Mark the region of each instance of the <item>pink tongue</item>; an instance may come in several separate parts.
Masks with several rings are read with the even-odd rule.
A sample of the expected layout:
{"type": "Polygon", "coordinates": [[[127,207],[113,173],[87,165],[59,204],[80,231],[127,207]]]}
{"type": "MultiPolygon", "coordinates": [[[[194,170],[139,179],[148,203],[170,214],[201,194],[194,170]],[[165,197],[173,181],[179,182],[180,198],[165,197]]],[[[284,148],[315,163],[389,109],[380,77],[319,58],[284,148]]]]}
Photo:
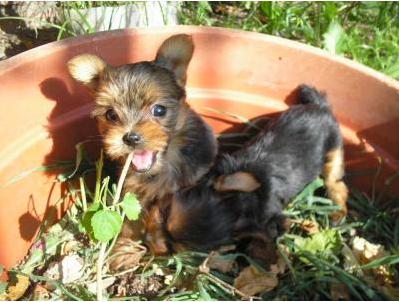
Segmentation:
{"type": "Polygon", "coordinates": [[[153,160],[153,151],[139,150],[140,151],[135,151],[133,157],[132,162],[136,169],[140,171],[141,170],[147,170],[151,167],[153,160]]]}

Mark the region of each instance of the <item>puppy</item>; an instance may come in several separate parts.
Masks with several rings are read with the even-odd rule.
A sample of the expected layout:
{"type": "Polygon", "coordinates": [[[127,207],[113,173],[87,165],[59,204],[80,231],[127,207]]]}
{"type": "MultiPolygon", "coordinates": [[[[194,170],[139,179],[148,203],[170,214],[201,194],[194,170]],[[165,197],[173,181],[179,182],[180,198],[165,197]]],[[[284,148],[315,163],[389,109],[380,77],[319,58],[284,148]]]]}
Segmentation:
{"type": "Polygon", "coordinates": [[[171,250],[194,249],[206,251],[228,243],[238,242],[245,238],[267,242],[273,241],[285,228],[285,220],[282,213],[283,207],[309,183],[321,174],[324,179],[329,197],[342,208],[332,218],[337,221],[347,214],[346,202],[348,191],[342,179],[344,173],[343,150],[343,142],[338,125],[324,96],[313,88],[304,85],[299,88],[300,104],[292,107],[275,120],[269,129],[262,132],[245,147],[230,155],[226,154],[222,155],[210,172],[198,185],[180,191],[168,197],[168,202],[163,202],[163,207],[153,208],[151,214],[154,219],[146,238],[155,253],[171,250]]]}
{"type": "MultiPolygon", "coordinates": [[[[195,184],[209,169],[217,153],[217,143],[212,131],[199,115],[187,105],[185,88],[188,66],[193,54],[194,46],[191,36],[180,34],[171,37],[164,41],[157,52],[155,60],[119,66],[111,66],[102,59],[94,55],[85,54],[72,58],[68,63],[69,71],[73,78],[87,86],[94,93],[95,107],[92,114],[98,121],[99,131],[102,136],[105,153],[110,159],[119,163],[121,168],[129,154],[133,152],[133,159],[125,182],[124,191],[134,192],[138,197],[145,211],[151,207],[152,203],[171,193],[175,192],[184,187],[195,184]]],[[[122,236],[132,236],[131,230],[124,228],[122,236]]]]}

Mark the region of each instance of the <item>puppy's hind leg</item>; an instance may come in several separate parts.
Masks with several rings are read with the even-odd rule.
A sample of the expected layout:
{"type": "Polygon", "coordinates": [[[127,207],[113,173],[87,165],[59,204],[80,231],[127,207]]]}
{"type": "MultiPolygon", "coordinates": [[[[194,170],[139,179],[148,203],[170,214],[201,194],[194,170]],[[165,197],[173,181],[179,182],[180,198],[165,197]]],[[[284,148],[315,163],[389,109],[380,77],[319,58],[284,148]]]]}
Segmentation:
{"type": "Polygon", "coordinates": [[[348,198],[348,190],[345,184],[342,180],[344,173],[344,165],[343,146],[331,150],[326,154],[326,158],[323,170],[323,176],[328,195],[330,199],[334,201],[334,203],[340,206],[342,210],[335,212],[331,215],[334,223],[338,223],[346,216],[347,212],[347,207],[346,203],[348,198]]]}

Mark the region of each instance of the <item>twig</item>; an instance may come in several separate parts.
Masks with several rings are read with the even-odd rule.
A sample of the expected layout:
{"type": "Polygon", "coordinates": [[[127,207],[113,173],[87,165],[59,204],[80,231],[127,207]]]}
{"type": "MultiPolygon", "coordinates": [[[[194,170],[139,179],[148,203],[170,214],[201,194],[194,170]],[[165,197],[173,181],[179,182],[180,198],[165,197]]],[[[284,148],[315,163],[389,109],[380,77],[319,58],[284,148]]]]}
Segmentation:
{"type": "Polygon", "coordinates": [[[224,281],[216,277],[210,273],[208,272],[209,273],[204,273],[206,276],[214,282],[229,289],[230,290],[234,293],[238,295],[242,298],[246,300],[252,301],[255,300],[261,300],[261,298],[260,297],[252,296],[246,294],[239,290],[235,287],[224,281]]]}
{"type": "Polygon", "coordinates": [[[198,268],[199,272],[205,275],[214,282],[229,289],[230,290],[234,293],[239,295],[242,298],[246,300],[256,300],[254,299],[260,300],[260,298],[255,296],[251,296],[244,293],[237,289],[237,288],[222,280],[221,280],[210,273],[210,269],[208,265],[208,263],[211,257],[215,255],[217,253],[213,250],[206,258],[198,268]]]}

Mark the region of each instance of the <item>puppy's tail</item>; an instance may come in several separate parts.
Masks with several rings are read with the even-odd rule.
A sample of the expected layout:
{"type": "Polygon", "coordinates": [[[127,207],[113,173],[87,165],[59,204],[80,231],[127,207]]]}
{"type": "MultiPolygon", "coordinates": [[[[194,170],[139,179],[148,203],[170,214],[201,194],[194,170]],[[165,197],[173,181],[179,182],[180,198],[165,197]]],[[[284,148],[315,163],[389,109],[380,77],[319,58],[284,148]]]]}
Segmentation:
{"type": "Polygon", "coordinates": [[[304,84],[299,86],[299,100],[301,104],[316,104],[320,106],[321,107],[329,107],[328,101],[327,100],[325,94],[312,87],[304,84]]]}

